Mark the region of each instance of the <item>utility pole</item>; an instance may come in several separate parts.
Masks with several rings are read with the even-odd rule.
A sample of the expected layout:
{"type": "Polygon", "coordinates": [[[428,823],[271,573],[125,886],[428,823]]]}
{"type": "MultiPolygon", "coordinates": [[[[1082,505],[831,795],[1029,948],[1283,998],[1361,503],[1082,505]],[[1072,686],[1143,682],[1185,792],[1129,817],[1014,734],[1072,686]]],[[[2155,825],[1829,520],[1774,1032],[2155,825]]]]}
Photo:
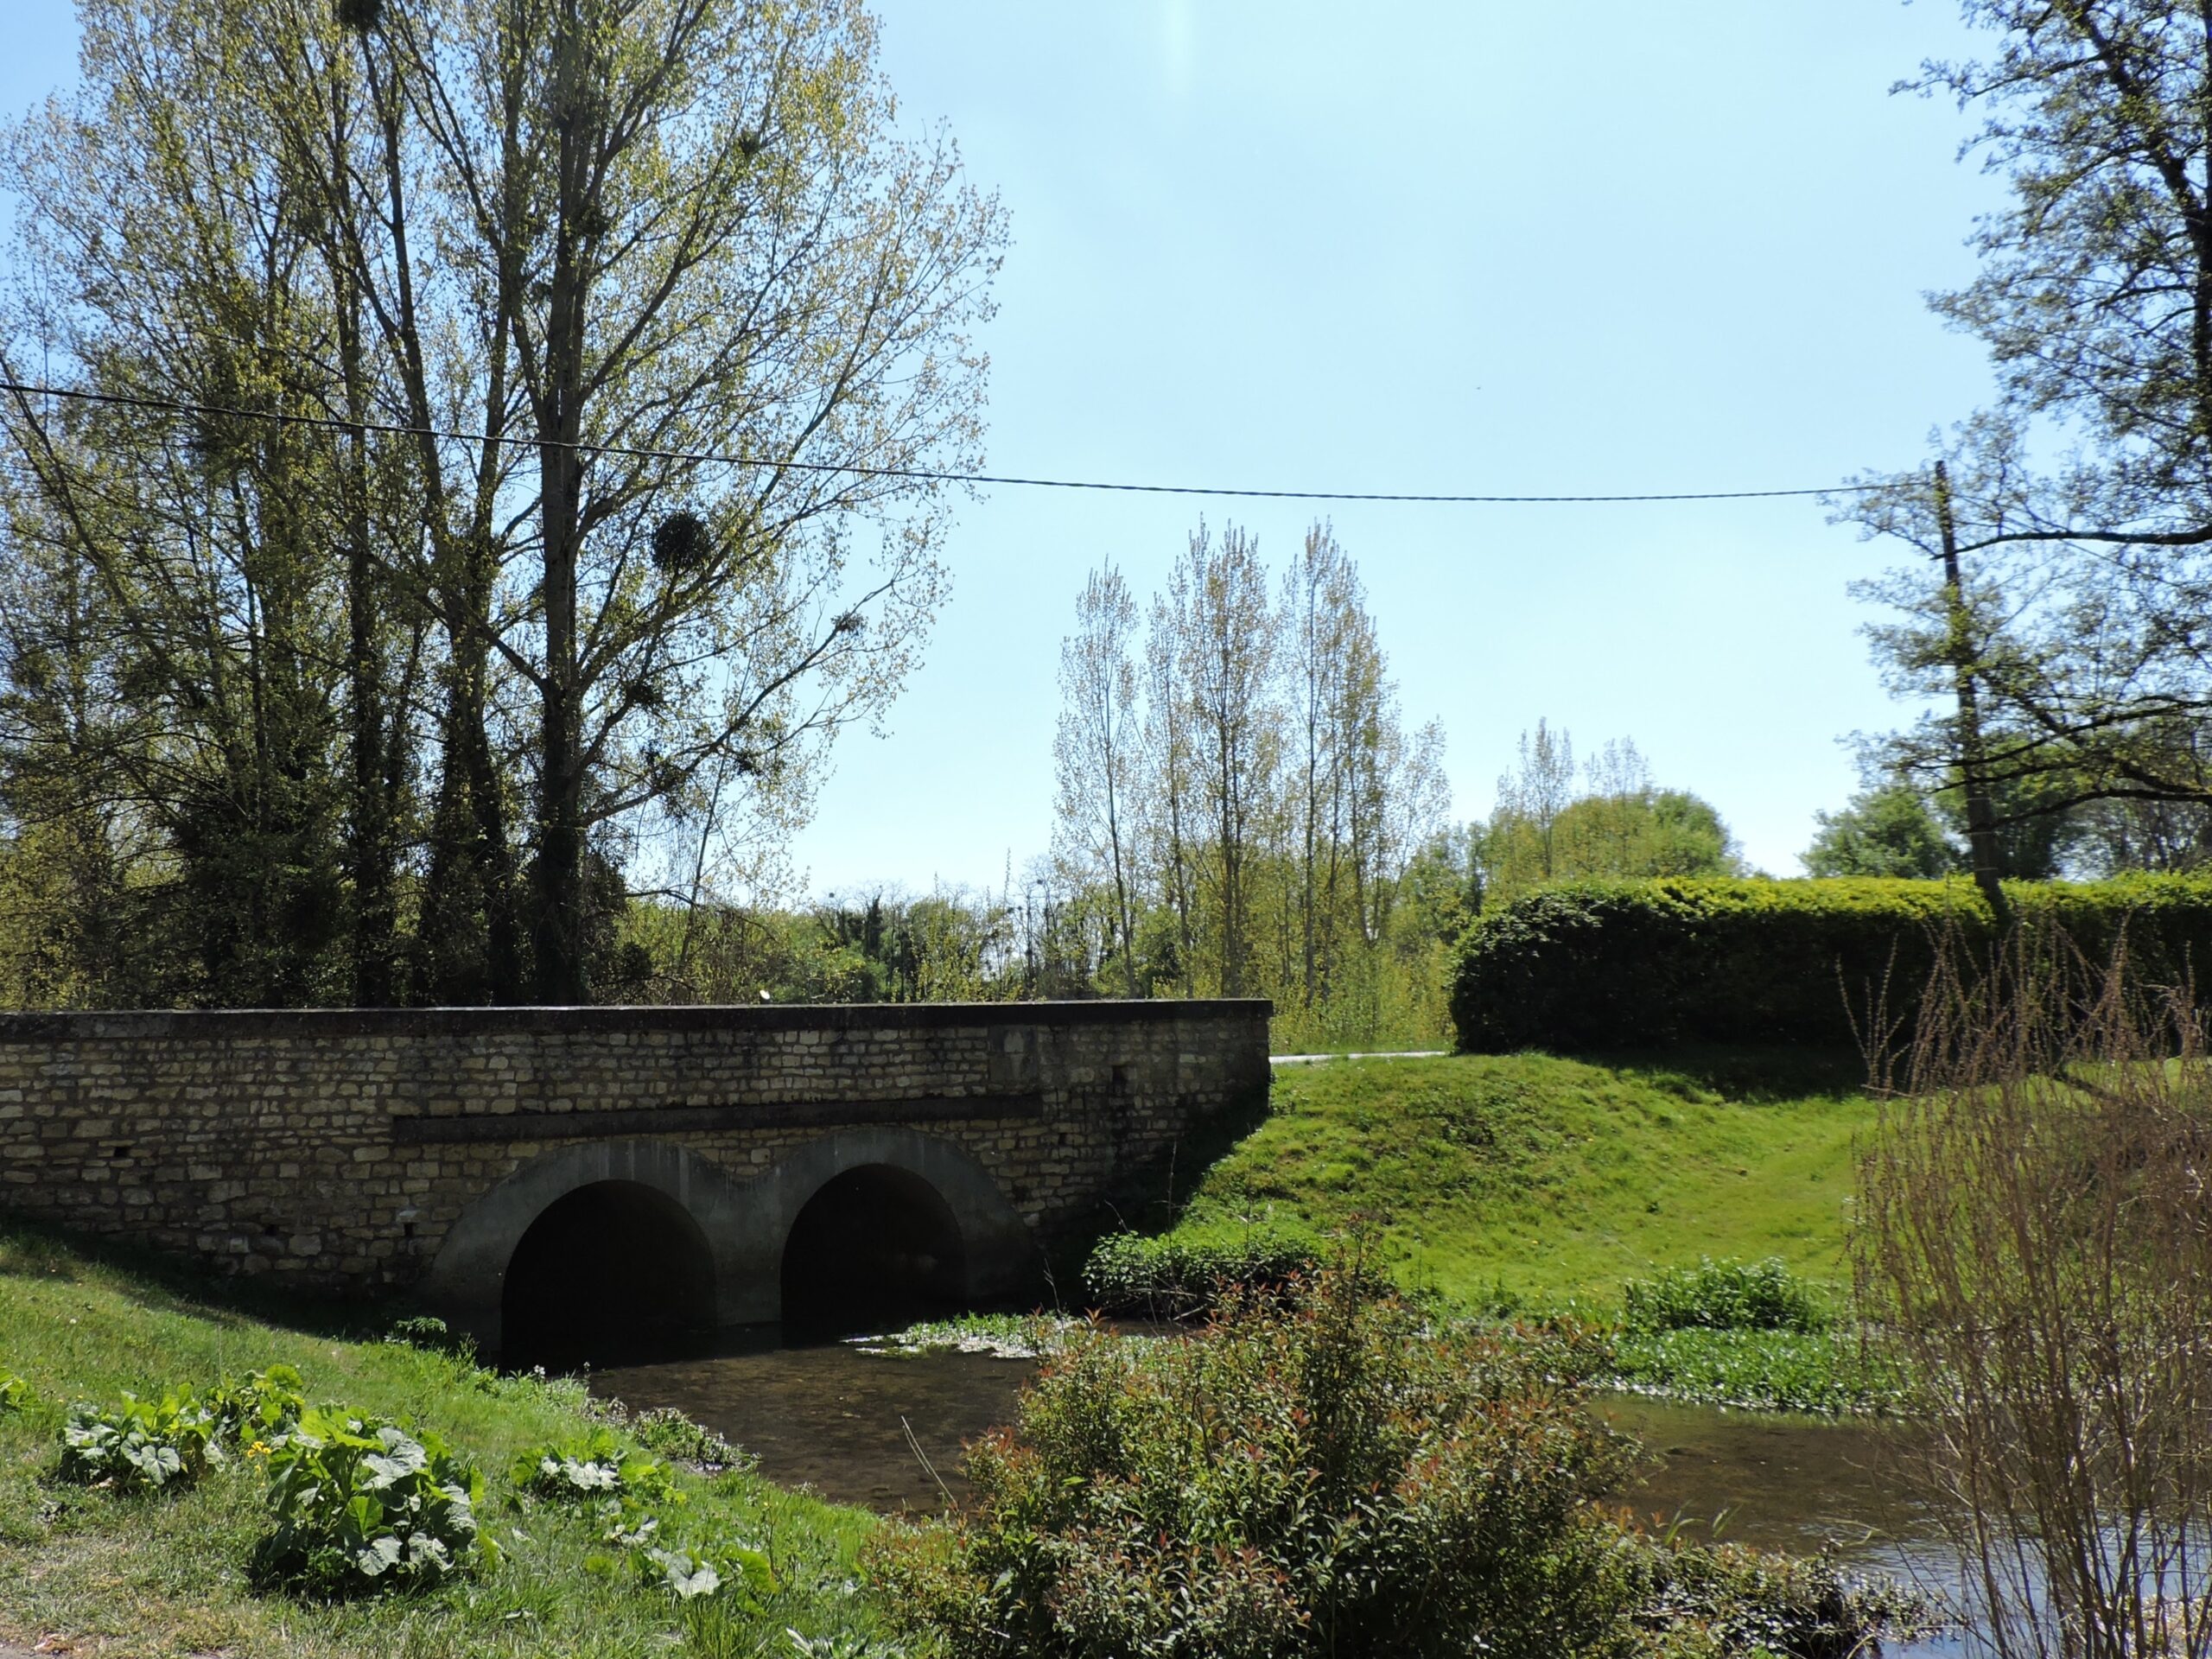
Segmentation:
{"type": "Polygon", "coordinates": [[[2012,919],[2001,885],[1994,810],[1988,787],[1974,670],[1974,643],[1961,575],[1947,463],[1938,459],[1934,467],[1934,494],[1944,569],[1948,658],[1952,667],[1958,713],[1960,766],[1966,806],[1971,868],[1974,880],[1987,902],[2000,934],[2009,929],[2012,919]]]}

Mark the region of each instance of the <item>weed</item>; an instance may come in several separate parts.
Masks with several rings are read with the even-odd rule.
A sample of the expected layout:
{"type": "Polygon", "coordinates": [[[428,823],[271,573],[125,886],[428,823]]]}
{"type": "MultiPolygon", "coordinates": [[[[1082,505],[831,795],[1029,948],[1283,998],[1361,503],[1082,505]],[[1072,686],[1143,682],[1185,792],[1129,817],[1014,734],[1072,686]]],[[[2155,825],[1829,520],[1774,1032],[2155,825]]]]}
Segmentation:
{"type": "Polygon", "coordinates": [[[669,1498],[673,1490],[665,1465],[626,1452],[611,1432],[601,1427],[585,1436],[537,1446],[521,1454],[513,1464],[510,1479],[520,1490],[542,1499],[571,1501],[591,1497],[641,1497],[658,1500],[669,1498]]]}
{"type": "Polygon", "coordinates": [[[219,1457],[216,1419],[188,1392],[169,1390],[157,1402],[146,1402],[126,1391],[118,1405],[103,1408],[82,1402],[71,1406],[62,1433],[62,1451],[57,1474],[64,1480],[121,1491],[177,1490],[192,1484],[206,1475],[212,1460],[219,1457]]]}
{"type": "Polygon", "coordinates": [[[422,1588],[498,1560],[497,1546],[480,1534],[475,1511],[483,1491],[481,1477],[435,1434],[327,1412],[311,1412],[302,1418],[284,1444],[270,1452],[271,1531],[256,1551],[255,1576],[265,1584],[284,1584],[327,1599],[422,1588]]]}

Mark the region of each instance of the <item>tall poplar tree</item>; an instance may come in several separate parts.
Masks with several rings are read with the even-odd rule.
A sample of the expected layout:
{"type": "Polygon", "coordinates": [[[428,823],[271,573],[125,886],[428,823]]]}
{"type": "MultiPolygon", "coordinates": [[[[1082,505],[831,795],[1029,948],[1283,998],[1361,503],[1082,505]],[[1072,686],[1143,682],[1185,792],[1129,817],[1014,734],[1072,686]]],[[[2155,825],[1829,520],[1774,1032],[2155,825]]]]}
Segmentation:
{"type": "Polygon", "coordinates": [[[1090,573],[1077,606],[1077,631],[1063,642],[1059,677],[1062,702],[1054,745],[1057,830],[1063,869],[1079,882],[1103,878],[1113,899],[1114,945],[1124,988],[1132,998],[1140,994],[1135,937],[1138,780],[1142,760],[1138,709],[1138,676],[1133,652],[1138,617],[1135,601],[1119,570],[1110,566],[1090,573]]]}

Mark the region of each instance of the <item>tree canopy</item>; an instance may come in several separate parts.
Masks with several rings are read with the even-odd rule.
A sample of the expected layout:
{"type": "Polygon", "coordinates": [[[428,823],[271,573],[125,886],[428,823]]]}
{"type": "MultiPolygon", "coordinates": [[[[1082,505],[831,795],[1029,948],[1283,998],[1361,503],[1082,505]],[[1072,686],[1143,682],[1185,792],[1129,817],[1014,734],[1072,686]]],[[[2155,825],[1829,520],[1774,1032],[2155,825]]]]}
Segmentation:
{"type": "Polygon", "coordinates": [[[0,414],[18,465],[0,481],[10,554],[0,651],[0,798],[9,822],[8,910],[48,963],[32,1001],[580,1001],[614,971],[612,921],[631,890],[690,891],[773,849],[809,806],[826,744],[896,692],[942,594],[946,501],[915,469],[973,467],[985,364],[972,346],[1004,234],[996,205],[963,185],[950,140],[903,134],[858,0],[351,0],[339,6],[217,0],[81,0],[83,86],[6,136],[23,212],[0,329],[10,378],[43,378],[87,399],[16,397],[0,414]],[[125,918],[138,943],[123,952],[99,918],[125,918]]]}

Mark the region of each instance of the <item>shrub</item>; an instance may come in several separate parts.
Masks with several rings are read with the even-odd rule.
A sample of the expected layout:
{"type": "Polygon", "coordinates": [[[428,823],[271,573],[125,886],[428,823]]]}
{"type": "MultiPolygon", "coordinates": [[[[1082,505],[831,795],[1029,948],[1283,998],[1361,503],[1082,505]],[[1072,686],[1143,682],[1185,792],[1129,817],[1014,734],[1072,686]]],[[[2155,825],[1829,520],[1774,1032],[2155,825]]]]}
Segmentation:
{"type": "Polygon", "coordinates": [[[1275,1289],[1313,1271],[1321,1252],[1318,1243],[1310,1235],[1275,1226],[1262,1226],[1218,1237],[1194,1236],[1178,1232],[1152,1237],[1128,1232],[1107,1236],[1091,1251],[1083,1271],[1085,1288],[1101,1312],[1144,1314],[1153,1318],[1181,1319],[1206,1309],[1226,1288],[1275,1289]]]}
{"type": "Polygon", "coordinates": [[[1832,1323],[1827,1306],[1809,1285],[1798,1280],[1777,1257],[1751,1264],[1732,1260],[1716,1262],[1707,1256],[1696,1268],[1669,1268],[1649,1279],[1629,1281],[1624,1287],[1624,1324],[1630,1332],[1646,1334],[1678,1330],[1819,1332],[1832,1323]]]}
{"type": "Polygon", "coordinates": [[[2212,1649],[2212,1614],[2199,1586],[2212,1550],[2212,1217],[2206,1205],[2206,1171],[2212,1156],[2212,1062],[2204,1011],[2182,993],[2162,1003],[2120,976],[2021,943],[1986,980],[1940,980],[1925,1002],[1912,1062],[1920,1093],[1887,1102],[1863,1154],[1853,1242],[1859,1309],[1870,1332],[1925,1382],[1916,1407],[1929,1432],[1904,1467],[1925,1482],[1929,1518],[1956,1550],[1967,1614],[2005,1655],[2203,1654],[2212,1649]]]}
{"type": "Polygon", "coordinates": [[[895,1619],[936,1637],[950,1659],[1035,1659],[1121,1653],[1287,1659],[1303,1655],[1578,1654],[1615,1650],[1625,1630],[1609,1558],[1615,1536],[1591,1502],[1617,1471],[1619,1444],[1587,1416],[1546,1344],[1470,1328],[1432,1329],[1401,1302],[1370,1294],[1356,1273],[1335,1268],[1282,1296],[1231,1290],[1205,1334],[1189,1341],[1135,1341],[1079,1332],[1019,1404],[1016,1426],[971,1446],[965,1464],[975,1497],[953,1520],[892,1535],[872,1560],[895,1619]]]}
{"type": "Polygon", "coordinates": [[[273,1448],[294,1430],[305,1410],[302,1378],[296,1369],[281,1363],[223,1383],[210,1392],[207,1403],[219,1440],[235,1446],[258,1446],[273,1448]]]}
{"type": "MultiPolygon", "coordinates": [[[[1461,1049],[1474,1052],[1662,1047],[1688,1043],[1854,1046],[1878,1002],[1888,1020],[1909,1023],[1933,967],[1939,937],[1955,937],[1972,951],[1986,950],[1993,931],[1987,906],[1970,882],[1853,878],[1812,880],[1681,879],[1582,882],[1539,890],[1484,914],[1461,939],[1453,971],[1452,1014],[1461,1049]]],[[[2212,961],[2212,880],[2177,876],[2133,875],[2096,884],[2008,884],[2007,894],[2022,921],[2061,929],[2093,958],[2107,959],[2124,936],[2132,963],[2152,983],[2182,983],[2196,961],[2212,961]]]]}
{"type": "Polygon", "coordinates": [[[665,1465],[626,1452],[608,1430],[601,1427],[583,1439],[564,1443],[548,1444],[520,1455],[510,1477],[519,1489],[542,1498],[556,1500],[635,1497],[666,1498],[674,1492],[665,1465]]]}
{"type": "Polygon", "coordinates": [[[120,1491],[177,1490],[198,1481],[219,1453],[215,1445],[217,1427],[213,1415],[188,1392],[169,1389],[156,1403],[124,1393],[119,1404],[104,1408],[82,1402],[70,1407],[62,1433],[62,1451],[58,1472],[61,1478],[120,1491]]]}
{"type": "Polygon", "coordinates": [[[476,1346],[473,1338],[464,1334],[453,1333],[443,1319],[431,1316],[416,1316],[396,1320],[386,1337],[385,1341],[466,1358],[474,1357],[476,1346]]]}
{"type": "Polygon", "coordinates": [[[256,1577],[330,1599],[426,1587],[497,1559],[496,1545],[480,1535],[474,1511],[482,1492],[481,1477],[432,1433],[411,1433],[389,1424],[315,1410],[304,1415],[285,1444],[271,1452],[270,1501],[273,1527],[256,1550],[256,1577]]]}

